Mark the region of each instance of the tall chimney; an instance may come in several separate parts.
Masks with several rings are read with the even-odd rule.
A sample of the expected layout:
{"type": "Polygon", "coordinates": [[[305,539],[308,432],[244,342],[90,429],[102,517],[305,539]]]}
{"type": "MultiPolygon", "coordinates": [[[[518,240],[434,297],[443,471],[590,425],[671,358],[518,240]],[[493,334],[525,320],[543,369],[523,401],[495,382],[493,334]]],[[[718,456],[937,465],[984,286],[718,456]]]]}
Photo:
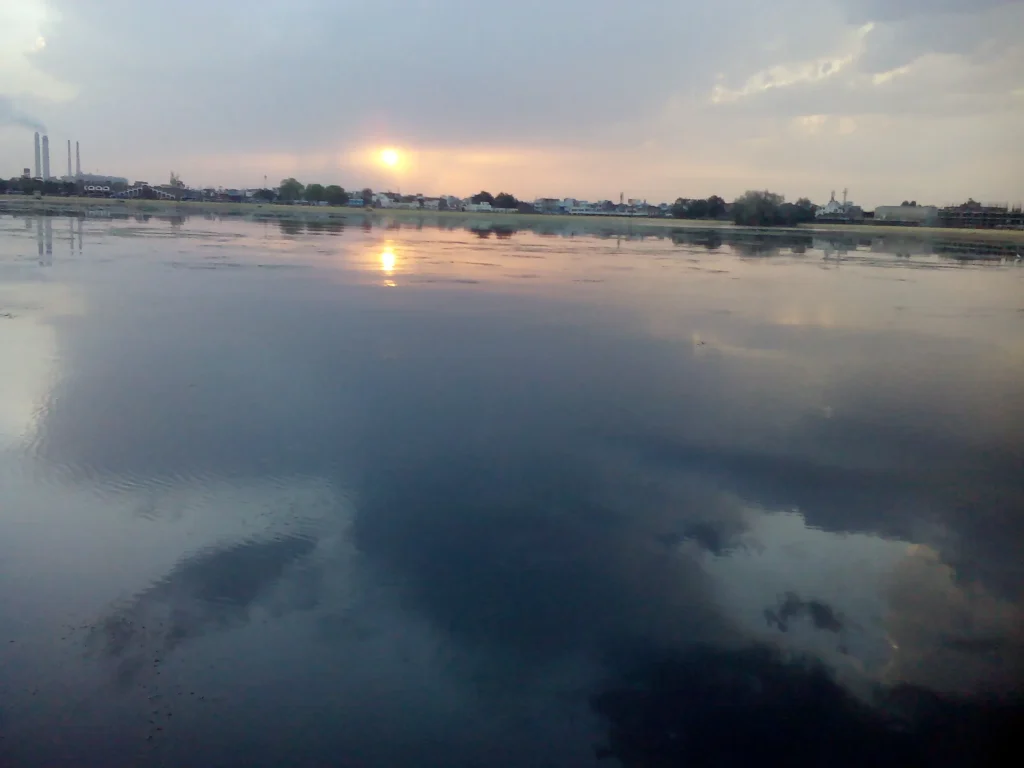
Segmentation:
{"type": "Polygon", "coordinates": [[[67,177],[70,179],[72,175],[71,144],[70,139],[68,139],[67,146],[67,177]]]}
{"type": "Polygon", "coordinates": [[[43,174],[42,178],[47,181],[50,177],[49,139],[47,135],[42,136],[42,156],[43,166],[42,170],[43,174]]]}
{"type": "Polygon", "coordinates": [[[80,160],[79,146],[79,142],[76,140],[75,147],[75,156],[76,160],[75,165],[76,172],[75,173],[76,177],[80,178],[82,176],[80,160]]]}
{"type": "Polygon", "coordinates": [[[41,177],[41,161],[40,138],[40,134],[35,131],[34,142],[34,157],[35,161],[34,168],[34,177],[41,177]]]}

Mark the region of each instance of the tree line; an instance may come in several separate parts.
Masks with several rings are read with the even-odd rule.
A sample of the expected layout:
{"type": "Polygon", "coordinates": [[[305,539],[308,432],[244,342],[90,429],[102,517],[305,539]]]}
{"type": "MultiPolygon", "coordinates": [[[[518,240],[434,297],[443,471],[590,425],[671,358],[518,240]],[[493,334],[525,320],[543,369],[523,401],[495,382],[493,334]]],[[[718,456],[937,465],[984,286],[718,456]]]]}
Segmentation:
{"type": "Polygon", "coordinates": [[[706,199],[690,199],[678,198],[669,210],[673,217],[684,219],[731,219],[736,225],[753,226],[794,226],[814,220],[817,207],[807,198],[800,198],[794,203],[787,203],[784,196],[770,191],[751,190],[736,198],[731,205],[727,205],[723,198],[713,195],[706,199]]]}
{"type": "MultiPolygon", "coordinates": [[[[271,190],[266,189],[260,190],[257,194],[260,198],[269,202],[276,199],[282,202],[291,203],[302,201],[318,204],[325,201],[328,205],[337,206],[346,205],[353,196],[339,185],[324,185],[317,183],[305,185],[292,177],[282,180],[276,194],[271,190]]],[[[372,190],[368,188],[362,190],[359,196],[365,204],[369,204],[372,198],[372,190]]]]}

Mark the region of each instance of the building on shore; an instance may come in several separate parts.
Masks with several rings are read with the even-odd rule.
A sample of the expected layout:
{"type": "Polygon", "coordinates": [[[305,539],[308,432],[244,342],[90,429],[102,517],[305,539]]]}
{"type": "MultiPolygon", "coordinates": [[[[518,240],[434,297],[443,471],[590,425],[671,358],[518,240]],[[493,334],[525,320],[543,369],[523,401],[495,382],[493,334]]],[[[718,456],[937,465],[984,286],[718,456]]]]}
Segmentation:
{"type": "Polygon", "coordinates": [[[886,224],[910,226],[937,226],[939,219],[939,209],[935,206],[924,206],[913,204],[915,205],[883,206],[877,207],[874,212],[874,222],[880,224],[886,224]]]}
{"type": "Polygon", "coordinates": [[[956,206],[947,206],[938,211],[938,221],[940,226],[955,228],[988,229],[1024,229],[1024,209],[1019,205],[1012,207],[1005,205],[986,205],[970,199],[966,202],[956,206]]]}
{"type": "Polygon", "coordinates": [[[815,211],[816,220],[823,222],[834,222],[845,223],[861,221],[864,219],[864,211],[847,199],[847,190],[843,189],[843,201],[837,201],[834,190],[828,203],[815,211]]]}

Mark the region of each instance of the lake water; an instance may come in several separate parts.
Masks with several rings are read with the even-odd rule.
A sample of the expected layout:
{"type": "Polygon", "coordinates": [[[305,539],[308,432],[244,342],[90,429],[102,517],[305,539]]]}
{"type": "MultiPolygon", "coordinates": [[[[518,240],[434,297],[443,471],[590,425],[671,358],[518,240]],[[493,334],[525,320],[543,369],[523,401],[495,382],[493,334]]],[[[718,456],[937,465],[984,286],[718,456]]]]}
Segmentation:
{"type": "Polygon", "coordinates": [[[908,239],[869,241],[688,232],[649,237],[524,231],[351,218],[344,222],[0,217],[0,763],[5,765],[526,766],[729,764],[980,764],[1019,737],[1019,686],[1024,676],[1024,268],[1008,255],[908,239]]]}

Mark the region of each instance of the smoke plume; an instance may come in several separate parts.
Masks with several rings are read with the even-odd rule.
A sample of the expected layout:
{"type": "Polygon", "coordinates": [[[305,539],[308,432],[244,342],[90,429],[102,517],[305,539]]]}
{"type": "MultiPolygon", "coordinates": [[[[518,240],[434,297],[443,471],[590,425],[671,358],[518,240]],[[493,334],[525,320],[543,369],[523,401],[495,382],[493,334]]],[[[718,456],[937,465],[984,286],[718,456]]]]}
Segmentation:
{"type": "Polygon", "coordinates": [[[38,120],[18,109],[11,98],[0,94],[0,126],[9,125],[23,126],[29,130],[45,133],[47,128],[38,120]]]}

